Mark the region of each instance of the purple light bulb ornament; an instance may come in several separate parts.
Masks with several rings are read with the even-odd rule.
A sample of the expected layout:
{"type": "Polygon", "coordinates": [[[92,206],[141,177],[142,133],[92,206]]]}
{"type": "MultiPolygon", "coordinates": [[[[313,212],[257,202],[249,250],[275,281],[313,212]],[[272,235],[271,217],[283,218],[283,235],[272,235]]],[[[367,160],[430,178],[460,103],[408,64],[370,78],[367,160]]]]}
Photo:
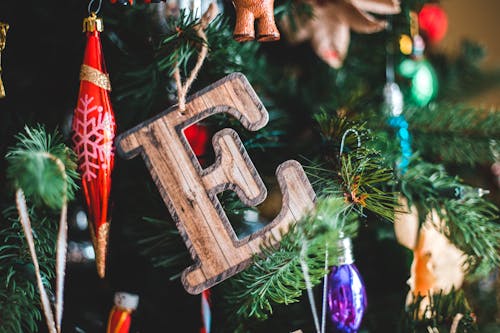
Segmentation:
{"type": "Polygon", "coordinates": [[[339,242],[339,247],[342,254],[339,258],[338,266],[333,266],[328,279],[328,290],[327,294],[329,309],[329,313],[333,326],[335,332],[350,333],[354,333],[358,331],[367,305],[367,298],[364,283],[358,270],[354,264],[351,239],[349,238],[341,238],[339,242]]]}

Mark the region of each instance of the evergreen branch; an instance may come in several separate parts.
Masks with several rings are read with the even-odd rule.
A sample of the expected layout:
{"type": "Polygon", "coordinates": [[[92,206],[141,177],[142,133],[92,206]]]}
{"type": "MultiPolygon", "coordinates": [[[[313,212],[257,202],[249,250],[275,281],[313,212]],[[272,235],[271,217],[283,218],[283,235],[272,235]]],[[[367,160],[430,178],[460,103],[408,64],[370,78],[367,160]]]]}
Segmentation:
{"type": "Polygon", "coordinates": [[[262,255],[256,258],[252,266],[231,279],[231,291],[225,296],[229,303],[237,307],[236,316],[241,319],[256,318],[261,320],[266,319],[273,310],[273,303],[284,304],[290,304],[298,301],[306,287],[301,267],[301,259],[308,265],[311,282],[314,286],[319,283],[323,277],[327,273],[324,268],[325,262],[325,251],[328,251],[329,266],[335,265],[339,255],[336,245],[340,237],[353,237],[357,228],[355,220],[345,217],[347,207],[342,199],[336,198],[319,199],[316,211],[297,224],[292,225],[287,233],[283,235],[278,247],[271,245],[272,239],[268,239],[262,249],[262,255]]]}
{"type": "Polygon", "coordinates": [[[438,73],[441,89],[440,88],[439,100],[456,101],[464,100],[466,98],[475,95],[500,84],[500,69],[491,69],[487,71],[482,70],[480,65],[486,54],[485,49],[476,42],[464,40],[461,45],[459,54],[455,57],[451,57],[444,53],[433,53],[429,55],[431,61],[438,73]]]}
{"type": "Polygon", "coordinates": [[[491,142],[500,142],[500,111],[493,109],[481,109],[457,105],[433,104],[423,108],[409,108],[405,112],[413,139],[413,146],[423,156],[430,160],[438,160],[448,163],[490,163],[494,161],[490,148],[491,142]]]}
{"type": "Polygon", "coordinates": [[[61,208],[63,203],[62,198],[73,199],[77,186],[75,181],[78,177],[76,170],[75,156],[72,150],[67,147],[62,143],[62,139],[57,131],[52,134],[47,133],[44,127],[38,126],[33,128],[25,127],[25,132],[17,135],[18,142],[14,147],[10,149],[6,156],[9,166],[7,170],[7,177],[13,183],[16,188],[22,188],[27,197],[31,198],[35,205],[39,205],[43,204],[51,208],[61,208]],[[58,165],[58,161],[63,162],[65,169],[65,176],[61,174],[61,169],[58,165]]]}
{"type": "MultiPolygon", "coordinates": [[[[0,333],[29,332],[37,332],[37,322],[43,318],[39,308],[40,302],[36,285],[34,267],[31,261],[26,241],[14,207],[3,212],[3,217],[0,217],[0,251],[0,296],[0,316],[1,320],[0,333]]],[[[51,286],[49,281],[54,278],[56,231],[57,224],[50,223],[50,219],[38,219],[33,211],[29,213],[32,223],[33,232],[36,236],[35,243],[39,257],[39,262],[45,288],[49,290],[51,286]]]]}
{"type": "Polygon", "coordinates": [[[348,201],[357,206],[361,213],[364,208],[391,222],[394,218],[394,211],[397,206],[397,199],[395,193],[391,192],[385,192],[382,188],[394,181],[394,175],[392,169],[385,167],[386,162],[384,161],[379,152],[368,149],[358,149],[353,153],[342,156],[341,176],[345,187],[344,191],[344,195],[348,201]]]}
{"type": "Polygon", "coordinates": [[[498,224],[498,209],[495,205],[480,197],[477,191],[461,183],[458,178],[449,176],[442,165],[435,165],[418,160],[413,162],[408,170],[401,179],[401,191],[409,200],[410,205],[414,202],[418,203],[426,213],[435,210],[446,223],[446,228],[441,231],[459,248],[472,258],[475,264],[483,263],[491,268],[500,266],[500,224],[498,224]],[[456,197],[455,192],[466,192],[462,197],[456,197]]]}
{"type": "MultiPolygon", "coordinates": [[[[174,272],[171,279],[179,278],[181,270],[190,265],[191,259],[188,251],[179,251],[179,249],[185,247],[178,230],[172,220],[166,220],[148,217],[143,217],[143,221],[148,224],[146,229],[143,224],[133,231],[134,238],[138,238],[137,243],[141,253],[144,257],[148,258],[154,266],[164,268],[174,272]]],[[[228,218],[237,232],[238,227],[234,222],[243,220],[243,215],[246,210],[253,209],[244,205],[238,198],[235,192],[230,191],[226,191],[221,194],[220,200],[226,213],[228,218]]]]}
{"type": "Polygon", "coordinates": [[[139,238],[138,243],[141,253],[150,260],[155,267],[161,267],[176,271],[174,278],[178,277],[180,275],[180,271],[190,264],[189,252],[185,251],[178,252],[179,248],[183,248],[184,245],[177,229],[171,221],[166,221],[158,219],[144,217],[143,220],[148,223],[152,231],[146,233],[142,231],[143,235],[139,238]]]}
{"type": "MultiPolygon", "coordinates": [[[[339,115],[337,111],[333,111],[328,108],[321,108],[320,111],[313,115],[314,120],[317,122],[323,142],[326,147],[326,149],[332,152],[339,152],[340,146],[344,133],[349,129],[354,130],[359,134],[359,138],[363,143],[371,140],[371,136],[370,132],[366,127],[366,123],[360,123],[348,120],[347,115],[339,115]]],[[[357,148],[357,137],[352,135],[345,136],[344,145],[344,151],[349,152],[357,148]]],[[[343,111],[339,113],[347,112],[348,111],[343,111]]]]}
{"type": "Polygon", "coordinates": [[[374,213],[384,219],[392,221],[394,217],[394,210],[397,206],[397,201],[396,194],[392,192],[386,192],[385,190],[394,180],[394,175],[392,169],[385,167],[386,163],[380,155],[375,150],[360,148],[350,153],[341,156],[341,164],[340,171],[336,171],[334,167],[326,163],[320,164],[311,162],[313,165],[305,167],[306,172],[312,180],[312,184],[318,193],[325,195],[337,195],[344,196],[345,200],[353,210],[357,212],[360,216],[364,216],[363,211],[365,209],[374,213]]]}
{"type": "Polygon", "coordinates": [[[435,328],[442,333],[451,333],[451,327],[457,315],[462,315],[457,327],[456,333],[470,333],[479,332],[479,328],[475,322],[474,316],[462,290],[457,291],[453,290],[448,294],[441,293],[430,296],[430,304],[426,306],[423,312],[421,304],[425,297],[419,296],[414,302],[408,306],[404,315],[400,331],[402,333],[429,333],[428,327],[435,328]]]}

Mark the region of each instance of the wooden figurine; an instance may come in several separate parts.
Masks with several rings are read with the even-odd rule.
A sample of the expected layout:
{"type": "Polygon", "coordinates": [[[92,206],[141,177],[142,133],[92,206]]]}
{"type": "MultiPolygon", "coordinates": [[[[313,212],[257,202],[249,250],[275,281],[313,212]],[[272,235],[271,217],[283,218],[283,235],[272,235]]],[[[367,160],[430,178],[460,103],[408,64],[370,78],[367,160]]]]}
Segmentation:
{"type": "Polygon", "coordinates": [[[257,22],[257,40],[261,42],[275,41],[280,39],[280,34],[275,23],[274,14],[274,0],[233,0],[236,12],[236,23],[233,35],[234,39],[239,42],[249,41],[255,39],[255,31],[254,26],[256,20],[257,22]]]}
{"type": "Polygon", "coordinates": [[[276,244],[291,223],[297,222],[309,211],[314,208],[315,194],[300,164],[295,161],[287,161],[278,167],[277,176],[283,196],[281,210],[277,217],[264,228],[242,239],[237,238],[216,195],[226,190],[235,191],[243,203],[250,206],[258,205],[266,198],[267,192],[262,180],[249,157],[237,133],[231,129],[223,129],[212,137],[217,162],[203,170],[182,132],[186,128],[216,113],[228,113],[240,121],[247,130],[255,131],[265,126],[268,120],[268,113],[245,77],[239,73],[233,73],[187,99],[185,109],[182,113],[176,105],[152,119],[141,124],[118,137],[116,146],[120,154],[128,159],[141,154],[195,262],[182,273],[182,282],[189,293],[196,294],[238,273],[251,264],[253,256],[260,253],[262,242],[269,239],[276,244]]]}

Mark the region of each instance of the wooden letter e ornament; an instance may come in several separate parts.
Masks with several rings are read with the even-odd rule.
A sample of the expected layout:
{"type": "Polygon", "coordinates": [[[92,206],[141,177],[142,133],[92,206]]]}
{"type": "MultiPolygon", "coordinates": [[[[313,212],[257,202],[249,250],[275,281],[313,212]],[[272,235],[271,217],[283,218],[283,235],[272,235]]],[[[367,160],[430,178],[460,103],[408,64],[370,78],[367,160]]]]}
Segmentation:
{"type": "Polygon", "coordinates": [[[258,254],[263,241],[272,235],[277,242],[280,238],[280,231],[286,231],[290,224],[301,219],[314,206],[315,194],[300,164],[291,160],[280,165],[276,173],[283,196],[282,208],[277,217],[264,228],[243,239],[237,238],[216,195],[226,190],[235,191],[243,203],[250,206],[258,205],[266,198],[267,192],[262,180],[249,157],[237,133],[231,129],[223,129],[213,136],[213,145],[217,162],[203,170],[183,134],[183,129],[214,114],[227,113],[239,120],[248,130],[255,131],[265,126],[268,120],[268,113],[246,78],[241,73],[233,73],[187,99],[186,110],[181,113],[177,105],[117,137],[118,153],[128,159],[141,154],[195,262],[182,273],[182,282],[189,293],[197,294],[243,270],[251,264],[253,255],[258,254]]]}

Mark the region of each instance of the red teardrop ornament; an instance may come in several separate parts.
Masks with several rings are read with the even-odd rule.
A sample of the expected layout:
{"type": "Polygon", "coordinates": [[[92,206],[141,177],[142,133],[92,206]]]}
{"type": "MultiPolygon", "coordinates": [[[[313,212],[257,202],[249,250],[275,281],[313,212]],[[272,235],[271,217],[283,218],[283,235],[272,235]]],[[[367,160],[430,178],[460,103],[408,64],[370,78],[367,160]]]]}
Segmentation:
{"type": "Polygon", "coordinates": [[[78,165],[81,177],[88,215],[90,221],[92,238],[96,254],[96,263],[99,276],[104,278],[108,238],[110,222],[110,207],[111,175],[114,164],[114,153],[113,142],[116,132],[115,119],[109,95],[111,89],[109,78],[106,71],[100,38],[100,31],[102,31],[102,22],[93,14],[84,21],[84,29],[87,35],[87,43],[80,75],[80,88],[77,106],[74,112],[73,125],[74,136],[73,134],[74,149],[78,158],[78,165]]]}

